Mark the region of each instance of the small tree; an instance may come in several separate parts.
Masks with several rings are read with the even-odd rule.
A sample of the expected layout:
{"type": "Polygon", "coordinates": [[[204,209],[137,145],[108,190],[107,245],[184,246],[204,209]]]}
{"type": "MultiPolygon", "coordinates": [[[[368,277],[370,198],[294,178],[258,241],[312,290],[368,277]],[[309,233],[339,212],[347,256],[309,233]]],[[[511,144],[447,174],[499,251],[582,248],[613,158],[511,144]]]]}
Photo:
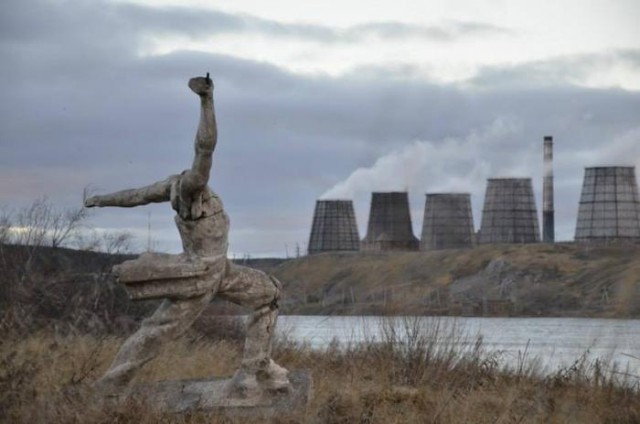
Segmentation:
{"type": "Polygon", "coordinates": [[[77,231],[82,225],[85,220],[88,216],[88,209],[81,207],[77,208],[72,208],[61,211],[53,211],[49,233],[52,248],[57,248],[67,241],[73,233],[77,231]]]}
{"type": "Polygon", "coordinates": [[[65,252],[56,248],[64,246],[115,254],[130,253],[133,235],[126,232],[111,232],[97,231],[84,225],[89,212],[84,208],[56,208],[44,197],[36,200],[30,205],[18,210],[0,209],[0,335],[5,328],[29,330],[30,326],[58,320],[74,327],[90,328],[96,321],[105,325],[115,325],[113,319],[128,307],[123,290],[113,283],[109,271],[115,262],[123,259],[106,255],[87,255],[81,252],[65,252]],[[84,266],[83,258],[90,258],[91,270],[84,266]]]}
{"type": "Polygon", "coordinates": [[[19,211],[15,217],[15,221],[12,226],[10,216],[6,217],[6,226],[8,234],[6,241],[13,244],[28,246],[36,248],[48,245],[54,248],[60,247],[72,237],[82,226],[89,214],[87,209],[81,206],[74,208],[59,209],[53,206],[45,196],[36,200],[29,206],[19,211]]]}
{"type": "Polygon", "coordinates": [[[9,243],[11,231],[11,225],[12,225],[10,213],[5,210],[0,210],[0,246],[9,243]]]}

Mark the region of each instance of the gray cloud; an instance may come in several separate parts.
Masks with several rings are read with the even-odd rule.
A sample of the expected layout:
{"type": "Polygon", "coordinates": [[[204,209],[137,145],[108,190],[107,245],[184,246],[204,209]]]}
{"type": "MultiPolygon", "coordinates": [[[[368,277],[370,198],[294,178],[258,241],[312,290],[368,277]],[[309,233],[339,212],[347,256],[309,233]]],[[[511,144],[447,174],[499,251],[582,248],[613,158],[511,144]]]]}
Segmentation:
{"type": "Polygon", "coordinates": [[[104,34],[105,44],[142,43],[141,39],[132,39],[130,35],[177,35],[195,38],[225,34],[251,34],[323,43],[349,43],[362,41],[369,37],[388,39],[420,38],[436,42],[450,42],[469,37],[484,36],[496,36],[514,34],[511,30],[480,22],[449,21],[433,26],[416,25],[397,22],[376,22],[342,28],[314,24],[286,23],[261,18],[246,14],[235,14],[214,10],[174,6],[152,7],[123,3],[111,3],[104,1],[87,2],[73,1],[59,4],[35,1],[26,7],[22,1],[7,0],[0,6],[4,12],[0,18],[0,36],[7,42],[24,41],[36,41],[41,44],[48,37],[61,38],[72,38],[76,36],[75,29],[83,25],[94,34],[104,34]],[[23,30],[30,27],[30,31],[23,30]]]}
{"type": "Polygon", "coordinates": [[[531,86],[533,84],[537,87],[543,85],[550,86],[572,84],[583,82],[596,72],[606,71],[617,65],[623,65],[634,71],[640,70],[640,49],[627,49],[607,52],[564,56],[543,60],[513,65],[488,66],[480,70],[477,75],[470,79],[469,83],[481,87],[531,86]]]}
{"type": "Polygon", "coordinates": [[[376,22],[359,25],[346,29],[343,33],[349,39],[356,39],[367,36],[374,36],[385,39],[399,39],[412,37],[428,39],[434,41],[449,42],[458,40],[463,38],[479,36],[483,37],[494,36],[514,35],[513,31],[509,29],[488,24],[474,22],[450,21],[440,25],[432,26],[414,25],[396,22],[376,22]]]}
{"type": "Polygon", "coordinates": [[[139,26],[141,30],[152,32],[156,34],[169,33],[196,36],[219,34],[249,33],[269,36],[328,43],[361,41],[368,37],[376,37],[382,39],[401,39],[413,37],[439,42],[452,42],[463,38],[477,36],[496,36],[514,34],[511,30],[493,25],[477,22],[451,21],[431,26],[409,24],[398,22],[375,22],[342,28],[311,24],[287,23],[264,19],[246,14],[233,14],[211,10],[176,7],[150,8],[133,5],[122,4],[117,6],[120,14],[127,17],[129,25],[139,26]]]}
{"type": "MultiPolygon", "coordinates": [[[[423,192],[440,187],[463,189],[468,183],[477,213],[482,201],[483,178],[498,172],[516,172],[534,176],[534,186],[539,190],[541,136],[549,134],[556,136],[557,217],[564,237],[571,237],[583,166],[602,160],[611,160],[635,154],[632,146],[637,137],[640,94],[632,91],[579,88],[560,80],[552,86],[533,77],[538,64],[522,65],[518,83],[496,87],[486,82],[481,90],[438,84],[414,78],[411,69],[401,67],[360,69],[339,78],[299,76],[267,64],[220,55],[184,51],[158,57],[140,57],[135,53],[144,35],[120,6],[87,2],[43,3],[28,11],[21,3],[8,1],[0,5],[0,93],[0,204],[23,206],[44,193],[61,206],[79,204],[83,187],[90,183],[102,192],[143,185],[189,167],[199,103],[186,86],[187,78],[211,70],[216,84],[216,104],[221,134],[210,184],[221,194],[232,220],[231,250],[240,254],[284,254],[284,248],[306,243],[315,199],[360,168],[372,168],[378,159],[404,152],[412,159],[412,146],[420,146],[427,171],[413,173],[409,182],[405,175],[387,174],[388,185],[410,185],[415,232],[421,227],[423,192]],[[616,157],[605,157],[608,143],[615,141],[616,157]],[[506,131],[491,132],[503,122],[506,131]]],[[[172,225],[172,212],[166,204],[134,209],[102,209],[95,212],[92,224],[100,228],[127,228],[144,235],[151,210],[154,239],[160,249],[179,250],[179,239],[172,225]]],[[[353,193],[361,229],[365,228],[370,186],[353,193]]],[[[165,28],[160,18],[146,28],[165,28]]],[[[624,60],[637,60],[637,52],[627,52],[624,60]]]]}

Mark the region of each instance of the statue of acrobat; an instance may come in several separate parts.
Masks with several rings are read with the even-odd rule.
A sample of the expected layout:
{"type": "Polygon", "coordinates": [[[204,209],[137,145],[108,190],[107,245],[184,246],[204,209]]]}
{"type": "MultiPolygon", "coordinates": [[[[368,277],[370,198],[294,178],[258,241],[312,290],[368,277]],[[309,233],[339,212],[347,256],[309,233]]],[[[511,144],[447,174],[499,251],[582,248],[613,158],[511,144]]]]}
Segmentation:
{"type": "Polygon", "coordinates": [[[191,90],[199,96],[201,104],[200,120],[195,140],[195,157],[191,168],[145,187],[89,197],[84,202],[85,207],[133,207],[150,203],[169,202],[176,212],[175,222],[181,237],[184,252],[176,255],[147,253],[113,268],[118,280],[125,285],[132,299],[165,298],[152,316],[144,320],[139,330],[124,342],[110,367],[97,383],[98,387],[116,389],[127,386],[139,368],[154,358],[165,341],[178,336],[188,329],[215,296],[253,310],[248,320],[246,338],[241,366],[230,381],[229,395],[241,397],[259,396],[267,392],[287,392],[290,388],[287,370],[271,360],[271,345],[278,312],[278,302],[281,286],[278,280],[260,271],[232,264],[227,258],[229,221],[220,199],[208,186],[213,154],[217,141],[217,129],[213,100],[213,82],[208,76],[191,78],[188,84],[191,90]]]}

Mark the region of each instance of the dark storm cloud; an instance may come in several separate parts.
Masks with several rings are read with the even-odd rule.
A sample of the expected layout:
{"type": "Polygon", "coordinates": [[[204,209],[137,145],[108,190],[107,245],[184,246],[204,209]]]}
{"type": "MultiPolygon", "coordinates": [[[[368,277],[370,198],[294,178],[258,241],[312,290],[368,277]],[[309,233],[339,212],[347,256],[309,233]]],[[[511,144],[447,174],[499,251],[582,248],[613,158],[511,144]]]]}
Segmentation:
{"type": "MultiPolygon", "coordinates": [[[[451,186],[467,180],[479,194],[485,177],[498,172],[523,172],[538,177],[541,136],[552,133],[556,138],[557,178],[559,224],[570,229],[573,222],[583,165],[606,157],[608,143],[615,142],[623,158],[634,143],[640,99],[638,92],[580,88],[555,78],[552,83],[532,77],[539,64],[522,65],[518,80],[529,84],[511,84],[494,89],[485,76],[501,69],[484,70],[473,83],[482,90],[426,82],[415,77],[410,67],[363,68],[339,78],[300,76],[268,64],[221,55],[187,52],[151,57],[138,56],[138,49],[147,34],[189,26],[190,15],[200,26],[208,24],[185,9],[177,9],[175,23],[167,10],[92,2],[31,2],[29,9],[21,2],[4,1],[0,7],[0,191],[0,204],[23,206],[44,193],[61,205],[79,205],[83,187],[89,184],[103,192],[147,184],[189,167],[198,112],[197,98],[185,87],[187,78],[211,70],[216,84],[216,106],[220,130],[211,183],[223,198],[232,220],[231,247],[235,252],[280,253],[306,243],[315,199],[360,167],[371,167],[379,157],[389,157],[414,145],[423,150],[427,168],[434,170],[417,190],[451,186]]],[[[93,224],[102,228],[127,229],[145,235],[150,212],[155,241],[160,249],[179,250],[179,242],[167,204],[144,208],[95,211],[93,224]]],[[[358,194],[356,207],[361,228],[366,225],[367,192],[358,194]]],[[[414,225],[418,231],[421,221],[422,193],[413,193],[414,225]]],[[[637,52],[628,51],[619,59],[637,63],[637,52]]],[[[405,185],[402,175],[389,175],[392,184],[405,185]]],[[[473,198],[477,208],[482,199],[480,194],[473,198]]]]}

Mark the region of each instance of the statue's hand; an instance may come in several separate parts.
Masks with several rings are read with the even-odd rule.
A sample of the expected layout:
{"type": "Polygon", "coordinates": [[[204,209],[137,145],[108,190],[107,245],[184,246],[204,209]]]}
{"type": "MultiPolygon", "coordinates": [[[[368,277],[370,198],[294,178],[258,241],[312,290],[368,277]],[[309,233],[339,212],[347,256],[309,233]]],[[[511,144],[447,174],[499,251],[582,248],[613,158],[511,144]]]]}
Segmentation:
{"type": "Polygon", "coordinates": [[[201,96],[207,95],[211,95],[213,91],[214,86],[212,81],[209,77],[208,73],[206,77],[195,77],[190,79],[188,84],[191,90],[195,93],[201,96]]]}
{"type": "Polygon", "coordinates": [[[84,201],[84,207],[90,208],[93,207],[99,206],[97,196],[93,196],[86,198],[84,201]]]}

